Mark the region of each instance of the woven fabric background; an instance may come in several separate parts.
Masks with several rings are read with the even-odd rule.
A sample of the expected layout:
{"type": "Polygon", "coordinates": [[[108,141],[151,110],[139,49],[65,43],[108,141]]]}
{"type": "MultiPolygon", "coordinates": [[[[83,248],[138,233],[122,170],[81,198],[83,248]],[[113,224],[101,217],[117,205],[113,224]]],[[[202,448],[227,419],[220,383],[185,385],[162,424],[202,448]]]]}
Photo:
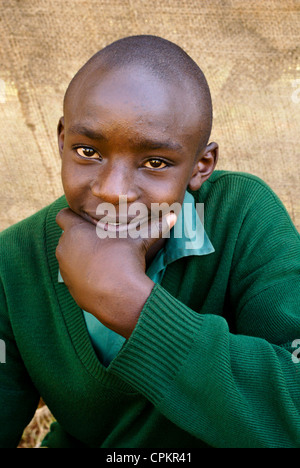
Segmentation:
{"type": "Polygon", "coordinates": [[[220,159],[218,168],[250,172],[264,179],[275,191],[283,201],[298,229],[300,228],[300,165],[299,161],[300,93],[300,0],[292,0],[117,0],[0,0],[0,185],[1,189],[0,208],[0,226],[1,230],[43,207],[62,194],[59,159],[56,140],[56,125],[62,113],[62,99],[67,85],[80,66],[99,49],[118,38],[135,34],[155,34],[178,43],[196,60],[207,76],[213,96],[215,116],[212,139],[220,143],[220,159]]]}

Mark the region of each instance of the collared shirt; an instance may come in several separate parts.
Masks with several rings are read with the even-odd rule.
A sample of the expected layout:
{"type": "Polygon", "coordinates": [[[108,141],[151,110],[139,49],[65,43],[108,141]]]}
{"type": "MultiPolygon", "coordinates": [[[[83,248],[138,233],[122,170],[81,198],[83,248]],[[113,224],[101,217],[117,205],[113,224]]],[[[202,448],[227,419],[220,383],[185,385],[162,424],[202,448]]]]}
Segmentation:
{"type": "MultiPolygon", "coordinates": [[[[198,255],[196,256],[206,255],[214,252],[214,249],[204,229],[201,214],[203,207],[200,203],[196,210],[193,196],[187,191],[175,226],[171,230],[164,246],[156,255],[146,272],[147,276],[155,283],[160,284],[168,265],[177,260],[184,257],[198,255]]],[[[104,326],[97,318],[85,311],[83,311],[88,331],[96,353],[104,366],[108,366],[120,350],[126,340],[121,336],[104,326]]],[[[58,282],[64,282],[59,271],[58,282]]]]}

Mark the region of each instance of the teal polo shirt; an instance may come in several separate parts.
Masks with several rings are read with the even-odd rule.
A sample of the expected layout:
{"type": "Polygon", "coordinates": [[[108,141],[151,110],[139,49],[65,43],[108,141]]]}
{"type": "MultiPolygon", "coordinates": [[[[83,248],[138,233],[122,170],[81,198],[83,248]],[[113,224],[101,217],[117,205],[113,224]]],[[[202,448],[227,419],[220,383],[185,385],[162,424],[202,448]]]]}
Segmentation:
{"type": "MultiPolygon", "coordinates": [[[[155,283],[160,284],[168,265],[177,260],[184,257],[197,255],[199,256],[214,253],[214,249],[205,231],[199,215],[196,209],[193,196],[187,191],[175,226],[171,230],[164,246],[156,255],[146,272],[147,276],[155,283]]],[[[103,365],[107,367],[117,354],[126,340],[121,336],[106,327],[90,313],[83,311],[83,312],[90,338],[96,353],[103,365]]],[[[64,282],[59,271],[58,282],[64,282]]]]}

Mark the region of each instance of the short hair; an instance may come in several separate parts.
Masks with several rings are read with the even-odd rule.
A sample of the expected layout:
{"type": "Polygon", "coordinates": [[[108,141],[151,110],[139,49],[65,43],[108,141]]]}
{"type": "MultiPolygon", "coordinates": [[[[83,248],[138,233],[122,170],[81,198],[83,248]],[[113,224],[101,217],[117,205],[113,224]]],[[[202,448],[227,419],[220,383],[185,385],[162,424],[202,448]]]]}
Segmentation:
{"type": "Polygon", "coordinates": [[[197,155],[207,144],[211,133],[213,116],[212,103],[211,96],[208,84],[204,74],[197,64],[181,47],[170,41],[160,37],[151,35],[139,35],[122,38],[108,45],[94,54],[80,70],[76,74],[70,83],[66,92],[65,101],[73,85],[77,80],[85,78],[89,73],[102,68],[120,68],[130,65],[141,65],[160,79],[175,83],[180,83],[187,79],[190,81],[195,97],[199,103],[199,111],[201,115],[202,121],[200,140],[197,155]]]}

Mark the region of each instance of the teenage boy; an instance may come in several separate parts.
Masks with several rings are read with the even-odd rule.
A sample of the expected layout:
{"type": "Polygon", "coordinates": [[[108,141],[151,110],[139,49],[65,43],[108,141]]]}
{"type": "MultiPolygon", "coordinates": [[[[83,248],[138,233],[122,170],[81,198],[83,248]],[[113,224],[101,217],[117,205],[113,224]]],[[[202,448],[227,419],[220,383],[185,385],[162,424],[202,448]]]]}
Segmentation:
{"type": "Polygon", "coordinates": [[[300,248],[299,235],[279,199],[260,179],[246,174],[214,170],[218,154],[218,144],[209,142],[212,120],[212,110],[209,89],[201,70],[183,50],[166,40],[151,35],[120,39],[96,54],[74,77],[65,96],[63,117],[57,126],[65,196],[35,215],[1,234],[0,337],[6,344],[6,363],[0,367],[0,446],[15,446],[42,396],[57,420],[43,445],[49,447],[183,447],[300,447],[300,371],[294,353],[296,340],[300,338],[300,248]],[[195,239],[193,250],[187,247],[199,203],[205,206],[204,232],[195,239]],[[139,231],[132,207],[136,204],[145,207],[147,231],[142,227],[141,236],[130,236],[132,224],[139,231]],[[170,207],[180,204],[182,212],[174,214],[167,210],[159,220],[152,218],[152,205],[163,204],[170,207]],[[110,218],[98,208],[104,205],[115,207],[116,218],[110,218]],[[183,237],[175,237],[174,232],[179,219],[183,226],[183,237]],[[184,208],[192,200],[193,216],[187,216],[184,208]]]}

